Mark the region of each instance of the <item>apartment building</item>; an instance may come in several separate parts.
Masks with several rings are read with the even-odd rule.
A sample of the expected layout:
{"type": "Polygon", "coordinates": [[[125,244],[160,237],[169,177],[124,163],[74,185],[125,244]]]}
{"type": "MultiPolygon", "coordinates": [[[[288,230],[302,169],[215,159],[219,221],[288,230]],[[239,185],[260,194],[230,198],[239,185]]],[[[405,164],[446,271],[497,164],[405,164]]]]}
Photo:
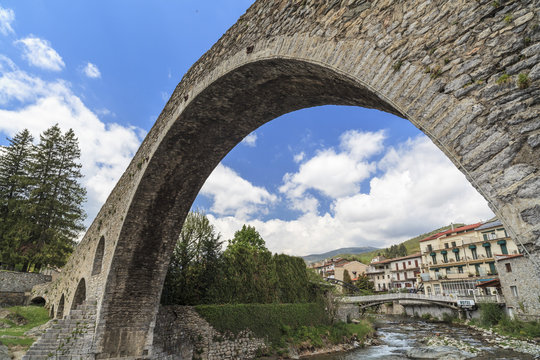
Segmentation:
{"type": "Polygon", "coordinates": [[[498,279],[498,271],[495,264],[495,255],[519,254],[518,249],[516,245],[508,235],[500,221],[493,220],[483,223],[478,223],[459,227],[435,234],[420,241],[421,252],[423,263],[421,278],[425,294],[452,294],[462,296],[470,295],[474,292],[480,293],[479,287],[487,294],[497,291],[497,287],[482,286],[481,284],[498,279]]]}
{"type": "Polygon", "coordinates": [[[372,260],[366,272],[366,274],[374,284],[375,291],[389,291],[407,289],[417,289],[417,278],[421,271],[422,257],[420,253],[397,258],[389,259],[382,257],[377,257],[372,260]]]}

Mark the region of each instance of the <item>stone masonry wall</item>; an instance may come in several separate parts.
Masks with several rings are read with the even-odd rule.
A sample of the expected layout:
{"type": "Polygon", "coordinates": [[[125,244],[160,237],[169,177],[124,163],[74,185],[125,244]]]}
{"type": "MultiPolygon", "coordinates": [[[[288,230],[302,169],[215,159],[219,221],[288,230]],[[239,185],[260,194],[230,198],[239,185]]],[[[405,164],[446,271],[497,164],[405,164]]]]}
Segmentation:
{"type": "Polygon", "coordinates": [[[27,295],[31,292],[32,288],[36,285],[46,283],[51,281],[51,276],[35,273],[30,273],[6,271],[0,271],[0,307],[7,306],[15,306],[24,305],[29,300],[27,295]]]}
{"type": "Polygon", "coordinates": [[[263,339],[255,338],[252,333],[248,331],[241,333],[237,336],[229,336],[216,330],[191,307],[187,306],[163,306],[158,312],[154,334],[154,352],[150,355],[154,359],[176,359],[229,360],[251,359],[255,358],[256,350],[267,346],[263,339]]]}
{"type": "Polygon", "coordinates": [[[540,320],[540,284],[537,279],[531,278],[531,273],[533,265],[528,257],[524,256],[519,256],[506,259],[501,259],[496,261],[496,265],[501,284],[501,288],[504,296],[507,308],[511,308],[512,313],[525,320],[540,320]],[[515,286],[518,293],[517,297],[512,293],[511,286],[515,286]],[[507,272],[506,264],[510,265],[511,271],[507,272]]]}

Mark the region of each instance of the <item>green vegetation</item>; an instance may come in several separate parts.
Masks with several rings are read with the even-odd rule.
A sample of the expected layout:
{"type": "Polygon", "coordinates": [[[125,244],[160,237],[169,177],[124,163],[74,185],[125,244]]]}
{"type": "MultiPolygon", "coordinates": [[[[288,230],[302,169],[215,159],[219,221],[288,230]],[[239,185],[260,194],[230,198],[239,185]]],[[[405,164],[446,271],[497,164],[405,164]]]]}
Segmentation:
{"type": "Polygon", "coordinates": [[[209,304],[302,303],[315,301],[317,294],[316,285],[309,281],[307,269],[303,259],[282,254],[273,255],[265,246],[265,242],[255,228],[244,225],[242,229],[236,232],[225,251],[221,251],[222,240],[203,213],[193,212],[188,215],[174,252],[166,279],[161,300],[163,304],[175,304],[188,305],[209,304]]]}
{"type": "Polygon", "coordinates": [[[511,76],[505,73],[504,73],[496,81],[498,85],[503,85],[509,83],[511,80],[511,76]]]}
{"type": "Polygon", "coordinates": [[[528,74],[524,73],[520,73],[518,76],[517,84],[520,89],[524,89],[529,87],[531,82],[528,76],[528,74]]]}
{"type": "Polygon", "coordinates": [[[511,23],[513,19],[513,15],[512,14],[508,14],[504,17],[504,20],[507,24],[511,23]]]}
{"type": "Polygon", "coordinates": [[[19,306],[0,309],[3,312],[9,312],[0,319],[0,323],[5,324],[0,327],[0,343],[9,347],[10,348],[17,347],[21,347],[25,349],[29,348],[35,339],[24,335],[25,332],[35,327],[46,323],[49,319],[48,313],[46,309],[42,307],[34,306],[20,307],[19,306]],[[5,328],[2,326],[9,326],[5,328]]]}
{"type": "Polygon", "coordinates": [[[400,60],[395,63],[394,63],[392,67],[394,71],[395,72],[399,71],[402,65],[403,65],[403,61],[401,60],[400,60]]]}
{"type": "Polygon", "coordinates": [[[480,320],[471,320],[471,324],[492,330],[502,335],[513,337],[519,339],[536,339],[540,337],[540,322],[538,321],[527,322],[516,319],[510,319],[497,304],[485,303],[487,304],[480,304],[480,309],[481,315],[480,320]]]}
{"type": "Polygon", "coordinates": [[[331,324],[326,312],[322,303],[305,303],[303,304],[248,304],[226,305],[200,305],[195,307],[196,311],[215,328],[227,336],[233,337],[245,329],[249,329],[258,337],[267,338],[272,346],[265,354],[262,350],[260,355],[267,355],[273,352],[283,355],[290,344],[300,350],[314,347],[319,348],[332,344],[343,343],[352,338],[360,342],[374,331],[369,321],[362,321],[358,324],[344,323],[331,324]]]}
{"type": "Polygon", "coordinates": [[[9,145],[0,152],[0,265],[7,270],[37,271],[43,266],[63,266],[73,250],[75,240],[84,227],[82,222],[85,216],[82,206],[87,192],[79,183],[81,176],[81,166],[78,162],[80,155],[77,138],[71,129],[62,134],[59,126],[55,125],[43,132],[37,145],[33,145],[33,138],[26,129],[16,134],[12,139],[8,139],[9,145]]]}
{"type": "MultiPolygon", "coordinates": [[[[392,255],[392,252],[396,252],[403,253],[401,245],[405,245],[404,246],[406,250],[405,255],[410,255],[420,251],[419,241],[427,237],[450,229],[452,225],[448,225],[420,235],[405,241],[402,244],[394,245],[394,250],[392,250],[392,246],[383,250],[375,250],[368,252],[360,254],[342,254],[335,256],[344,258],[348,260],[356,260],[361,262],[368,265],[375,256],[382,255],[388,258],[392,255]]],[[[454,224],[454,227],[459,227],[465,225],[460,223],[458,224],[454,224]]]]}

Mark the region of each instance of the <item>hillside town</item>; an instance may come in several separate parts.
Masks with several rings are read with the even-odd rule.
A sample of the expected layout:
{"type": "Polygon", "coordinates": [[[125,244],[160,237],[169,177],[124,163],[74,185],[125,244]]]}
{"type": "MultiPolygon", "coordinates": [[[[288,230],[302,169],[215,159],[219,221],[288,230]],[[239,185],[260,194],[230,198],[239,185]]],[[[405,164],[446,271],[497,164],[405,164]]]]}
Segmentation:
{"type": "Polygon", "coordinates": [[[531,272],[534,264],[520,252],[519,247],[509,235],[501,222],[495,218],[487,221],[457,227],[453,226],[449,229],[429,236],[419,240],[420,251],[406,256],[389,258],[379,255],[375,256],[367,266],[356,260],[350,261],[342,257],[328,259],[308,265],[324,278],[344,282],[348,276],[353,284],[360,276],[365,275],[372,282],[374,293],[400,292],[421,293],[427,295],[439,295],[474,299],[480,301],[492,298],[500,302],[502,298],[506,303],[506,311],[510,317],[534,320],[540,318],[540,305],[538,301],[540,294],[540,288],[524,284],[519,280],[531,272]]]}

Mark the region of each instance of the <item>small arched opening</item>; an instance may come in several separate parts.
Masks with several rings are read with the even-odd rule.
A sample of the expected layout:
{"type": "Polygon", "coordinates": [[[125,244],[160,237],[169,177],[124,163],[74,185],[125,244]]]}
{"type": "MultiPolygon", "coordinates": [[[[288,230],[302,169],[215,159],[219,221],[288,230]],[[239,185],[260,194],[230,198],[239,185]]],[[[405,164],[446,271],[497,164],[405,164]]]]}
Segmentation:
{"type": "Polygon", "coordinates": [[[42,297],[38,297],[40,296],[33,298],[32,297],[30,304],[30,305],[44,307],[46,303],[46,300],[42,297]]]}
{"type": "Polygon", "coordinates": [[[51,307],[49,314],[49,316],[50,318],[54,318],[55,316],[55,310],[54,303],[51,307]]]}
{"type": "Polygon", "coordinates": [[[62,319],[64,315],[64,308],[65,298],[63,293],[58,304],[56,315],[56,318],[62,319]]]}
{"type": "Polygon", "coordinates": [[[92,276],[96,275],[101,273],[103,257],[104,253],[104,243],[105,241],[104,236],[101,236],[95,252],[94,261],[92,271],[92,276]]]}
{"type": "Polygon", "coordinates": [[[70,310],[74,310],[86,300],[86,287],[85,280],[83,277],[79,282],[72,301],[70,310]]]}

